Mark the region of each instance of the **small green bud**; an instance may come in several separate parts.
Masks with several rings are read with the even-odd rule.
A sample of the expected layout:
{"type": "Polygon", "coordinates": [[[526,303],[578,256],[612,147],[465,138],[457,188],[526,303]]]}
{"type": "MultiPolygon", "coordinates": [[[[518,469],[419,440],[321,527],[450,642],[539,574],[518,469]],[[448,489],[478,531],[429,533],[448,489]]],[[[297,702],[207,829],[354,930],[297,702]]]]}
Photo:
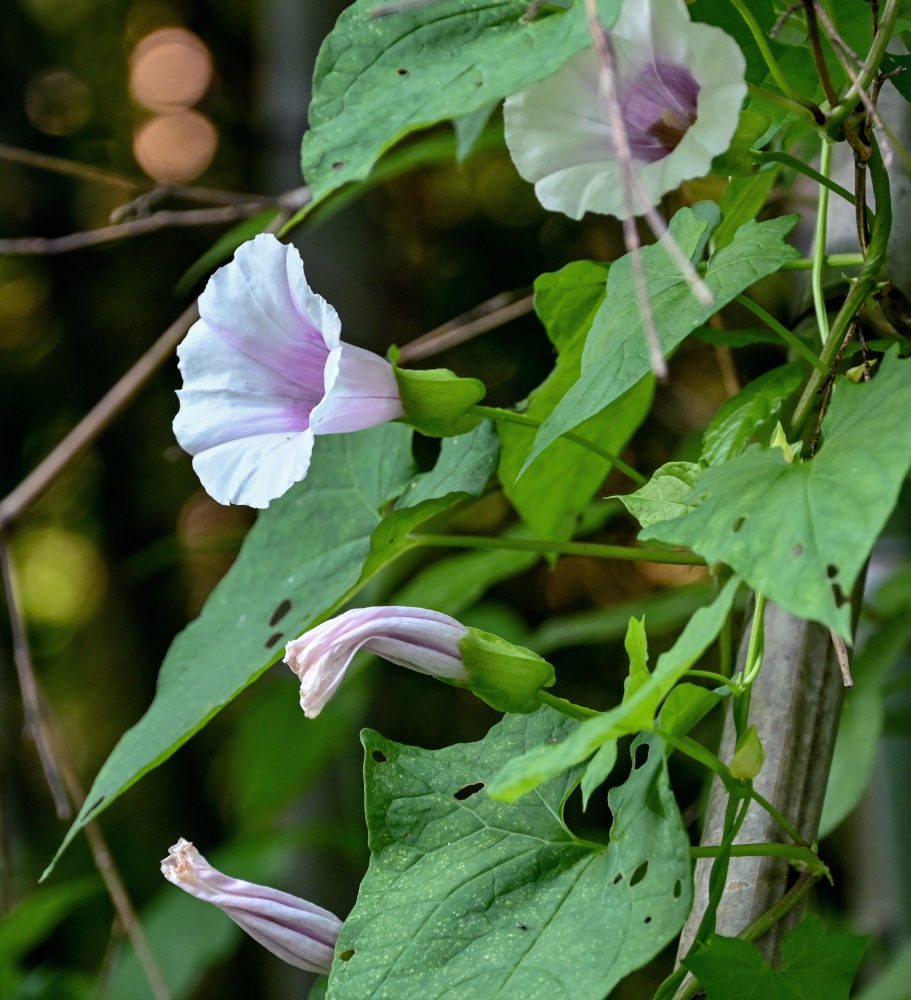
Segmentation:
{"type": "Polygon", "coordinates": [[[539,655],[528,649],[508,642],[500,637],[470,627],[460,644],[464,666],[468,675],[467,686],[480,698],[499,711],[514,713],[531,713],[540,707],[540,690],[553,685],[555,679],[554,668],[539,655]]]}

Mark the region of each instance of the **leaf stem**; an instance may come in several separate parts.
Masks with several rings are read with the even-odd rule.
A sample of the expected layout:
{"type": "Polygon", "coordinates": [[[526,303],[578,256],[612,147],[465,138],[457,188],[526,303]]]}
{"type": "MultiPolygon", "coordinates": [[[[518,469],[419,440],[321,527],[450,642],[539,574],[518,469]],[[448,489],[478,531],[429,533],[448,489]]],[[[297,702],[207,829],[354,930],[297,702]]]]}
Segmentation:
{"type": "MultiPolygon", "coordinates": [[[[824,264],[827,235],[827,222],[829,191],[828,186],[822,185],[819,191],[816,231],[814,246],[811,282],[814,307],[821,345],[828,341],[829,330],[824,293],[822,285],[822,275],[824,264]]],[[[820,173],[827,178],[830,170],[832,145],[828,137],[823,136],[820,157],[820,173]]]]}
{"type": "Polygon", "coordinates": [[[728,768],[719,758],[697,742],[688,737],[678,737],[658,727],[652,727],[650,731],[658,735],[670,745],[705,766],[716,774],[729,793],[739,798],[752,799],[767,812],[782,830],[798,845],[809,848],[809,843],[803,838],[786,817],[747,782],[732,777],[728,768]]]}
{"type": "MultiPolygon", "coordinates": [[[[640,486],[645,484],[649,480],[618,456],[585,437],[572,432],[565,432],[562,436],[610,462],[640,486]]],[[[502,408],[476,405],[471,408],[469,412],[496,422],[512,423],[529,428],[537,429],[541,427],[543,422],[524,414],[502,408]]]]}
{"type": "Polygon", "coordinates": [[[823,374],[826,374],[828,369],[812,350],[798,337],[785,327],[773,316],[762,307],[741,293],[734,300],[750,311],[764,322],[776,333],[800,356],[823,374]]]}
{"type": "Polygon", "coordinates": [[[596,711],[574,703],[543,690],[539,692],[541,702],[555,709],[565,716],[572,719],[583,721],[594,716],[600,714],[596,711]]]}
{"type": "Polygon", "coordinates": [[[831,179],[826,175],[816,170],[792,155],[782,152],[751,149],[749,154],[759,163],[773,162],[780,163],[806,176],[825,188],[838,195],[854,206],[854,195],[846,188],[831,179]]]}
{"type": "MultiPolygon", "coordinates": [[[[796,864],[803,864],[806,870],[815,876],[829,876],[829,869],[821,860],[816,852],[811,849],[794,845],[774,843],[749,843],[730,845],[729,852],[731,857],[773,857],[782,858],[796,864]]],[[[718,856],[723,848],[719,846],[690,846],[690,857],[695,858],[713,858],[718,856]]]]}
{"type": "MultiPolygon", "coordinates": [[[[883,164],[879,150],[874,139],[872,145],[872,155],[868,164],[877,208],[869,243],[867,259],[849,291],[842,306],[831,325],[828,338],[823,347],[820,358],[828,370],[832,365],[852,321],[876,283],[884,263],[892,224],[891,190],[888,175],[883,164]]],[[[800,430],[811,412],[816,394],[824,377],[817,369],[811,374],[803,394],[796,407],[791,421],[793,433],[800,430]]]]}
{"type": "Polygon", "coordinates": [[[422,546],[509,550],[537,552],[543,555],[577,555],[629,561],[639,561],[678,565],[705,566],[705,560],[691,552],[674,550],[641,548],[603,544],[554,540],[536,540],[497,536],[429,534],[407,535],[412,546],[422,546]]]}
{"type": "MultiPolygon", "coordinates": [[[[831,268],[860,267],[866,262],[863,255],[859,253],[828,254],[824,259],[825,266],[831,268]]],[[[783,263],[781,270],[785,271],[794,270],[811,270],[814,262],[813,258],[800,258],[783,263]]]]}
{"type": "Polygon", "coordinates": [[[808,110],[819,124],[824,124],[824,118],[821,111],[815,103],[804,98],[792,89],[773,54],[763,31],[750,10],[742,0],[729,0],[746,24],[775,82],[784,95],[792,102],[808,110]]]}

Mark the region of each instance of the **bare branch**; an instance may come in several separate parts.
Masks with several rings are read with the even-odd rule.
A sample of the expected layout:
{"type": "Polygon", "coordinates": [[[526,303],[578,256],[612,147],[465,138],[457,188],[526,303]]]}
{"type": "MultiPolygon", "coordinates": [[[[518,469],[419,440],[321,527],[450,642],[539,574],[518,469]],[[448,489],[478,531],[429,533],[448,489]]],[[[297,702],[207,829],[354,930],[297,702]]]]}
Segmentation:
{"type": "Polygon", "coordinates": [[[109,226],[53,238],[0,239],[0,254],[33,255],[53,255],[91,247],[172,227],[187,227],[224,224],[248,218],[269,207],[268,203],[259,203],[184,211],[162,211],[143,217],[109,226]]]}
{"type": "Polygon", "coordinates": [[[406,344],[400,349],[399,358],[400,362],[408,362],[431,356],[478,336],[532,311],[534,296],[529,294],[515,299],[515,293],[501,293],[466,313],[444,324],[406,344]]]}
{"type": "Polygon", "coordinates": [[[14,561],[11,553],[9,539],[5,532],[0,532],[0,568],[9,616],[13,646],[13,656],[22,698],[25,731],[35,745],[38,755],[55,807],[58,818],[67,820],[71,815],[70,803],[67,798],[62,777],[52,749],[47,720],[44,715],[28,642],[14,561]]]}
{"type": "Polygon", "coordinates": [[[646,278],[641,252],[641,246],[635,224],[635,212],[632,201],[633,177],[632,159],[625,126],[619,106],[613,49],[607,32],[598,18],[596,0],[586,0],[589,25],[599,62],[599,85],[610,119],[616,147],[624,209],[623,229],[625,245],[631,257],[633,275],[652,367],[657,377],[663,381],[668,377],[668,370],[661,348],[648,295],[646,278]]]}

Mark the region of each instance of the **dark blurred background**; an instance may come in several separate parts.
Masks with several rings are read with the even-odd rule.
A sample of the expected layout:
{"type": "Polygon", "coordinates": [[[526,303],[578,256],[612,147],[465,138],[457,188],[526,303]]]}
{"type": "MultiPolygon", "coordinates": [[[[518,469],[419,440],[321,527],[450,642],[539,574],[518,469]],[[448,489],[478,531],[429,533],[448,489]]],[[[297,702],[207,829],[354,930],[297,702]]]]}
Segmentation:
{"type": "MultiPolygon", "coordinates": [[[[291,0],[181,2],[162,0],[5,0],[0,18],[0,239],[56,237],[110,225],[112,213],[158,182],[269,196],[300,187],[299,154],[316,52],[344,3],[291,0]],[[20,149],[101,170],[116,177],[73,176],[16,161],[20,149]]],[[[248,941],[220,914],[163,884],[157,862],[182,834],[234,875],[273,883],[345,915],[366,865],[357,728],[366,723],[394,739],[431,746],[480,737],[497,717],[481,703],[398,669],[376,663],[350,680],[316,724],[304,722],[287,668],[273,668],[164,765],[140,781],[101,817],[101,826],[160,963],[180,967],[178,998],[304,996],[303,977],[248,941]]],[[[152,378],[134,402],[17,522],[11,537],[36,671],[79,778],[87,788],[117,739],[149,706],[163,653],[231,563],[253,514],[244,508],[220,507],[205,496],[171,433],[179,375],[171,361],[152,378]]],[[[495,140],[463,164],[431,163],[329,210],[295,234],[311,285],[338,308],[347,340],[383,352],[575,258],[614,259],[623,248],[612,220],[572,221],[544,213],[495,140]]],[[[166,230],[63,254],[0,255],[0,495],[7,495],[158,337],[202,287],[186,273],[232,224],[166,230]]],[[[69,824],[57,818],[32,744],[25,736],[6,616],[0,617],[0,914],[48,898],[47,913],[33,917],[30,945],[5,954],[0,930],[0,995],[8,999],[151,996],[97,876],[84,838],[76,839],[45,888],[36,884],[69,824]]],[[[699,581],[693,571],[563,559],[553,571],[539,563],[497,586],[464,618],[521,641],[548,618],[662,596],[699,581]]],[[[683,348],[630,457],[647,472],[671,457],[694,457],[699,433],[733,386],[716,348],[699,342],[683,348]]],[[[554,354],[538,322],[527,316],[432,361],[484,379],[494,405],[520,400],[548,373],[554,354]]],[[[599,688],[599,706],[617,700],[626,668],[622,622],[593,643],[553,653],[564,693],[599,688]]],[[[505,501],[493,495],[464,514],[460,530],[492,531],[513,518],[505,501]]],[[[634,525],[595,506],[592,524],[611,542],[632,539],[634,525]]],[[[699,777],[683,769],[676,778],[683,807],[699,802],[699,777]]],[[[741,360],[746,379],[775,361],[765,347],[741,360]]],[[[630,997],[649,993],[667,970],[662,967],[625,987],[630,997]]],[[[397,575],[421,566],[395,568],[374,586],[373,597],[394,593],[397,575]]],[[[203,208],[195,201],[170,195],[149,210],[203,208]]],[[[689,614],[685,600],[662,626],[665,633],[689,614]]],[[[652,656],[671,640],[656,627],[652,656]]],[[[611,479],[598,496],[626,488],[611,479]]],[[[597,805],[580,822],[598,824],[597,805]]],[[[783,292],[768,288],[771,305],[783,292]]]]}

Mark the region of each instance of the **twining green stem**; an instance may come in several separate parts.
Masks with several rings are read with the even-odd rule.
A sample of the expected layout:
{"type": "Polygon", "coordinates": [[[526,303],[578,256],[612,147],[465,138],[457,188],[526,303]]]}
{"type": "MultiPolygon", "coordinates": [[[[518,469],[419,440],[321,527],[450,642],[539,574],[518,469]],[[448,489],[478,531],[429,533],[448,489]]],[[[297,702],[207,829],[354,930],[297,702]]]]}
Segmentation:
{"type": "Polygon", "coordinates": [[[600,713],[595,710],[581,706],[547,692],[542,689],[539,693],[541,702],[552,707],[568,718],[583,721],[600,713]]]}
{"type": "Polygon", "coordinates": [[[746,688],[754,681],[761,667],[764,641],[764,615],[766,603],[766,597],[758,592],[755,599],[754,613],[744,669],[743,684],[746,688]]]}
{"type": "MultiPolygon", "coordinates": [[[[891,192],[889,178],[882,162],[882,158],[874,139],[872,143],[872,155],[868,164],[877,208],[867,252],[867,259],[850,289],[842,306],[832,323],[820,357],[827,370],[831,367],[852,321],[876,283],[884,264],[892,222],[891,192]]],[[[813,370],[792,417],[792,433],[800,430],[812,411],[816,395],[825,376],[817,370],[813,370]]]]}
{"type": "Polygon", "coordinates": [[[501,549],[536,552],[546,555],[577,555],[631,561],[640,561],[679,565],[706,566],[705,560],[691,552],[660,549],[640,548],[602,544],[553,540],[537,540],[498,536],[427,534],[406,536],[411,547],[424,545],[428,546],[485,549],[501,549]]]}
{"type": "Polygon", "coordinates": [[[827,368],[802,340],[785,327],[773,316],[762,307],[744,295],[736,295],[736,301],[762,320],[788,344],[800,356],[823,374],[827,373],[827,368]]]}
{"type": "Polygon", "coordinates": [[[740,686],[737,681],[720,673],[698,669],[692,669],[685,672],[685,676],[694,677],[710,680],[729,688],[736,694],[740,692],[740,686]]]}
{"type": "Polygon", "coordinates": [[[807,107],[805,103],[793,100],[778,93],[748,82],[747,87],[749,96],[784,108],[788,111],[798,115],[815,126],[823,123],[824,117],[820,109],[807,107]]]}
{"type": "MultiPolygon", "coordinates": [[[[731,857],[746,857],[763,856],[780,858],[803,865],[814,876],[829,876],[829,869],[812,849],[793,845],[773,843],[734,844],[728,849],[731,857]]],[[[694,858],[710,858],[717,857],[723,849],[719,846],[697,846],[690,848],[690,856],[694,858]]]]}
{"type": "MultiPolygon", "coordinates": [[[[609,461],[640,486],[648,482],[647,478],[619,457],[584,436],[571,432],[564,432],[561,436],[587,449],[600,457],[609,461]]],[[[493,421],[511,423],[530,428],[536,429],[541,427],[542,422],[527,415],[506,409],[476,405],[471,408],[469,412],[493,421]]]]}
{"type": "Polygon", "coordinates": [[[729,793],[739,799],[752,799],[769,814],[779,827],[797,844],[809,848],[810,846],[785,816],[752,787],[751,783],[732,777],[728,768],[717,756],[697,742],[688,737],[679,737],[657,727],[652,727],[651,731],[662,738],[666,743],[705,766],[718,776],[729,793]]]}
{"type": "Polygon", "coordinates": [[[853,193],[829,178],[826,174],[821,173],[790,154],[782,152],[751,149],[749,155],[759,163],[774,162],[780,163],[812,179],[822,187],[834,192],[853,206],[855,201],[853,193]]]}
{"type": "Polygon", "coordinates": [[[746,24],[775,82],[785,96],[795,103],[811,111],[818,122],[822,123],[822,118],[820,110],[814,103],[804,98],[792,89],[786,77],[775,59],[768,42],[766,35],[743,0],[729,0],[746,24]]]}
{"type": "MultiPolygon", "coordinates": [[[[827,116],[827,128],[830,135],[835,139],[843,138],[840,133],[841,124],[847,116],[853,113],[857,105],[860,91],[867,91],[871,83],[879,70],[880,64],[892,35],[893,27],[898,15],[903,0],[887,0],[880,12],[879,25],[863,64],[856,83],[851,86],[839,103],[827,116]]],[[[740,0],[731,0],[736,4],[740,0]]]]}
{"type": "MultiPolygon", "coordinates": [[[[814,308],[817,320],[820,342],[824,345],[828,339],[829,331],[825,299],[822,282],[827,234],[827,224],[829,189],[823,184],[819,191],[811,283],[814,308]]],[[[820,172],[823,176],[828,177],[831,161],[832,143],[825,135],[822,140],[820,159],[820,172]]]]}

